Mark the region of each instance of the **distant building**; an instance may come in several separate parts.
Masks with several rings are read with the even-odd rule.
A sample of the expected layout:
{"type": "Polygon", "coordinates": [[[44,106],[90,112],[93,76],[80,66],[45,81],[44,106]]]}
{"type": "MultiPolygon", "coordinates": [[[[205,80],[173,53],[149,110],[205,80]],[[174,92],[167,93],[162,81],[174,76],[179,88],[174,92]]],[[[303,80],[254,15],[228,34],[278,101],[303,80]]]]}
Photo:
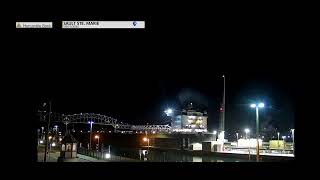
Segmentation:
{"type": "Polygon", "coordinates": [[[172,124],[171,122],[172,130],[172,131],[179,132],[207,132],[207,121],[208,117],[206,112],[201,112],[194,110],[190,109],[188,110],[184,110],[179,114],[175,115],[172,119],[172,124]]]}

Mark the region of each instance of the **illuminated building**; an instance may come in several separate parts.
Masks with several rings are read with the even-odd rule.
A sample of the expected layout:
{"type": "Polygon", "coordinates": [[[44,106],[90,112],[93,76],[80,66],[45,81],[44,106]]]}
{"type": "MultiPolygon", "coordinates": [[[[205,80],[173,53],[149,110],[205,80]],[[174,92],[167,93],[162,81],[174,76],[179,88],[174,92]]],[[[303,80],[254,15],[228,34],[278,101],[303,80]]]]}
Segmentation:
{"type": "Polygon", "coordinates": [[[172,122],[172,130],[178,132],[195,132],[193,133],[202,132],[207,132],[207,117],[206,113],[200,112],[193,110],[183,110],[181,114],[174,116],[172,122]]]}

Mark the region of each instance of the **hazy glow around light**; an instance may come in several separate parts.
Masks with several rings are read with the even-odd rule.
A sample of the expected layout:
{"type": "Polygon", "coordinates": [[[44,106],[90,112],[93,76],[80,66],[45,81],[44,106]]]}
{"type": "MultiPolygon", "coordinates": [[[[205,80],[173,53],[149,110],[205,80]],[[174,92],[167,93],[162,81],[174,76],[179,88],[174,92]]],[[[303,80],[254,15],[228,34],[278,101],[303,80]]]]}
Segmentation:
{"type": "Polygon", "coordinates": [[[56,145],[53,141],[52,146],[53,147],[57,146],[56,145]]]}
{"type": "Polygon", "coordinates": [[[263,108],[264,107],[264,103],[259,103],[258,107],[263,108]]]}
{"type": "Polygon", "coordinates": [[[213,131],[213,134],[216,135],[217,133],[217,131],[213,131]]]}
{"type": "Polygon", "coordinates": [[[245,133],[249,133],[250,131],[247,127],[245,130],[245,133]]]}
{"type": "Polygon", "coordinates": [[[98,139],[99,137],[100,136],[96,135],[95,138],[98,139]]]}
{"type": "Polygon", "coordinates": [[[143,139],[144,143],[145,142],[149,139],[145,137],[143,139]]]}
{"type": "Polygon", "coordinates": [[[172,114],[173,110],[170,108],[165,111],[167,115],[168,114],[172,114]]]}
{"type": "Polygon", "coordinates": [[[251,104],[250,106],[251,108],[255,108],[256,106],[256,104],[251,104]]]}
{"type": "Polygon", "coordinates": [[[40,139],[40,143],[43,143],[42,139],[41,141],[40,139]]]}

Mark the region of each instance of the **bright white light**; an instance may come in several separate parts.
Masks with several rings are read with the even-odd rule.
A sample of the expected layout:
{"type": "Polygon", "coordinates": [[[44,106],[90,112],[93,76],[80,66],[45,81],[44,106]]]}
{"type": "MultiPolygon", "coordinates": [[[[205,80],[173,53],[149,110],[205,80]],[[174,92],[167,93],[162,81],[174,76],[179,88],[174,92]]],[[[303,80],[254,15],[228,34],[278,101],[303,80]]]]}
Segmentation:
{"type": "Polygon", "coordinates": [[[41,145],[43,142],[41,139],[40,141],[41,145]]]}
{"type": "Polygon", "coordinates": [[[106,155],[105,153],[105,156],[108,160],[111,156],[108,152],[106,155]]]}
{"type": "Polygon", "coordinates": [[[217,133],[217,131],[213,131],[213,134],[216,135],[217,133]]]}
{"type": "Polygon", "coordinates": [[[170,108],[166,110],[167,115],[168,114],[170,114],[174,111],[170,108]]]}
{"type": "Polygon", "coordinates": [[[98,139],[100,137],[97,135],[95,135],[95,139],[98,139]]]}
{"type": "Polygon", "coordinates": [[[62,141],[62,138],[59,138],[59,141],[62,141]]]}
{"type": "Polygon", "coordinates": [[[155,134],[155,131],[152,131],[153,134],[155,134]]]}
{"type": "Polygon", "coordinates": [[[282,136],[282,139],[285,139],[286,137],[287,136],[282,136]]]}
{"type": "Polygon", "coordinates": [[[247,127],[245,130],[245,133],[249,133],[250,131],[247,127]]]}
{"type": "Polygon", "coordinates": [[[53,141],[52,146],[53,147],[57,146],[56,145],[53,141]]]}
{"type": "Polygon", "coordinates": [[[49,136],[49,141],[52,137],[53,136],[49,136]]]}
{"type": "Polygon", "coordinates": [[[144,142],[148,141],[148,138],[144,137],[143,140],[144,142]]]}
{"type": "Polygon", "coordinates": [[[252,108],[256,108],[256,104],[251,104],[250,107],[252,108]]]}
{"type": "Polygon", "coordinates": [[[145,155],[147,154],[147,150],[142,150],[142,154],[145,155]]]}
{"type": "Polygon", "coordinates": [[[265,107],[264,106],[264,103],[259,103],[258,107],[261,108],[265,107]]]}

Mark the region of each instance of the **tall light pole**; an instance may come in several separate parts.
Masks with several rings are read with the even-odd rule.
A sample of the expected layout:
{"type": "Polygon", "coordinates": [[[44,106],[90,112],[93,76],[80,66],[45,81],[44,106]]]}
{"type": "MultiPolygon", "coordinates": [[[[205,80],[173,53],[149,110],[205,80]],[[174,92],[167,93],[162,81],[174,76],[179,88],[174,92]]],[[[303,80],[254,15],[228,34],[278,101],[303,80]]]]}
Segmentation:
{"type": "MultiPolygon", "coordinates": [[[[50,125],[51,109],[51,100],[49,100],[49,111],[48,120],[46,133],[45,140],[45,149],[44,158],[44,162],[48,161],[47,160],[48,149],[48,145],[49,141],[48,142],[49,131],[50,125]]],[[[46,104],[46,103],[44,103],[43,105],[45,108],[46,104]]]]}
{"type": "Polygon", "coordinates": [[[263,108],[264,107],[264,103],[259,103],[258,105],[256,104],[251,104],[250,106],[251,108],[255,108],[256,110],[256,138],[257,142],[256,151],[257,152],[256,157],[256,161],[259,162],[259,108],[263,108]]]}
{"type": "Polygon", "coordinates": [[[222,118],[221,127],[221,131],[223,131],[224,133],[225,129],[225,90],[226,92],[225,87],[225,76],[224,75],[222,76],[224,81],[224,85],[223,88],[224,86],[223,91],[223,100],[222,109],[223,107],[222,112],[222,118]]]}
{"type": "Polygon", "coordinates": [[[295,155],[295,150],[294,137],[294,129],[291,129],[292,136],[293,148],[293,155],[295,155]]]}
{"type": "Polygon", "coordinates": [[[92,121],[87,122],[90,124],[90,135],[89,146],[89,150],[91,150],[91,144],[92,130],[92,124],[95,122],[92,121]]]}
{"type": "Polygon", "coordinates": [[[225,75],[221,76],[223,77],[223,95],[222,106],[220,107],[221,115],[220,129],[219,138],[222,142],[222,149],[224,145],[224,141],[225,125],[225,91],[226,93],[225,86],[225,75]]]}

